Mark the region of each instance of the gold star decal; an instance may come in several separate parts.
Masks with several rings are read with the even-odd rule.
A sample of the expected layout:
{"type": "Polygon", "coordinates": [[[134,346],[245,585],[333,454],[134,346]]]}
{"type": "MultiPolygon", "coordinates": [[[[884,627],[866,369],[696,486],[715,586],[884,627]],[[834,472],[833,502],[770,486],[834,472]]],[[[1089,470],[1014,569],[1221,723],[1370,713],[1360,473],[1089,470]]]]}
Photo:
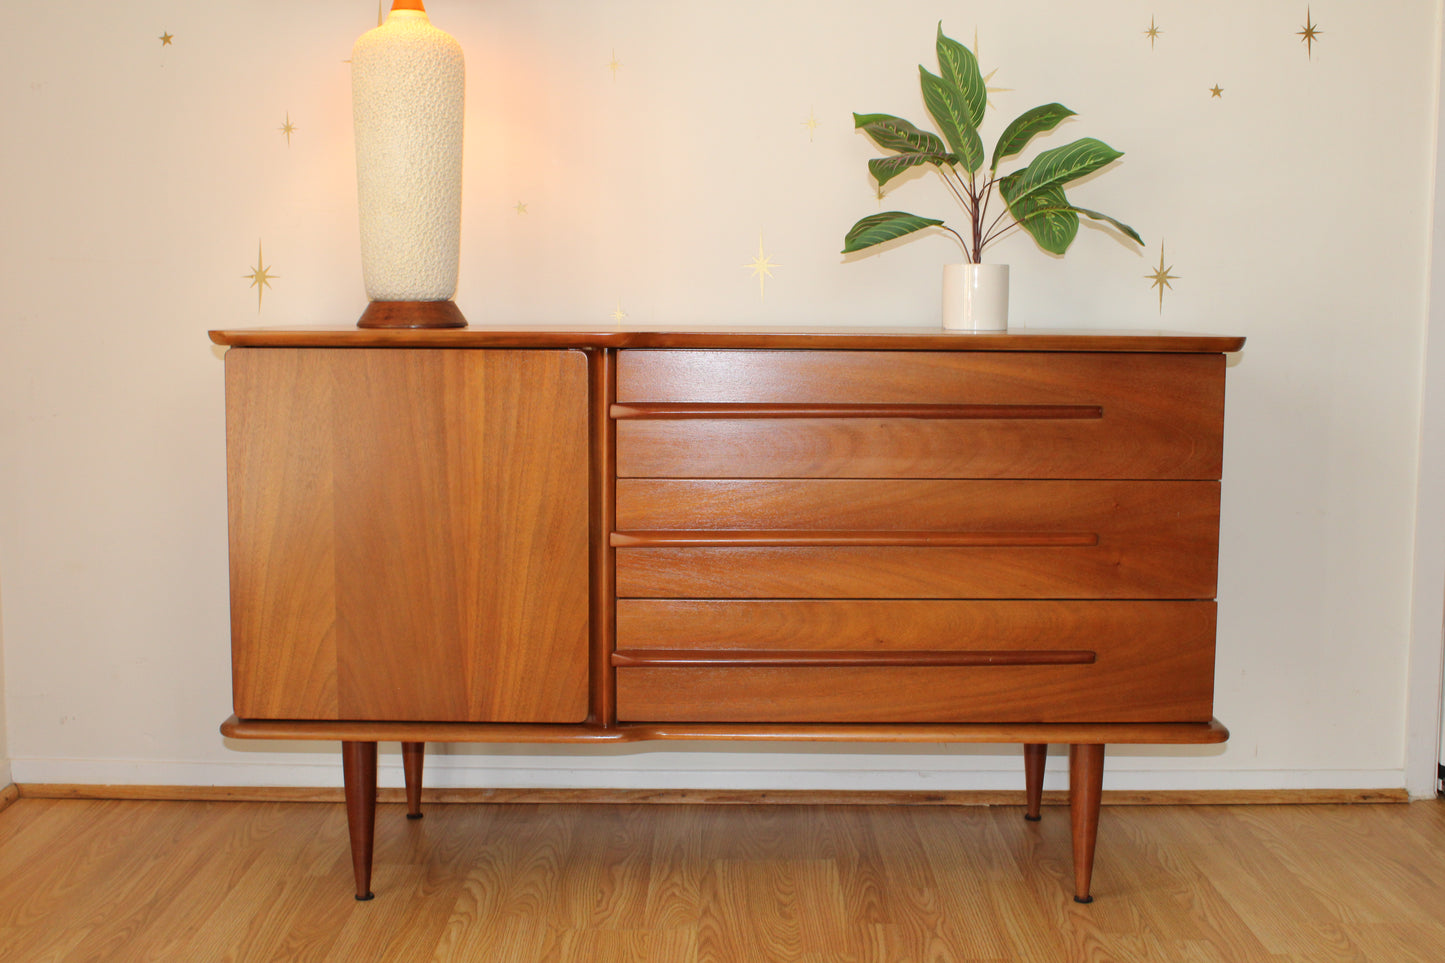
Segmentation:
{"type": "Polygon", "coordinates": [[[519,200],[514,207],[514,209],[518,215],[523,215],[527,213],[527,205],[519,200]]]}
{"type": "Polygon", "coordinates": [[[760,232],[758,253],[749,264],[742,266],[752,272],[752,276],[759,279],[760,299],[765,299],[765,283],[767,279],[772,277],[771,269],[780,265],[773,262],[765,252],[763,242],[763,237],[760,232]]]}
{"type": "Polygon", "coordinates": [[[1147,279],[1151,280],[1151,287],[1157,287],[1159,291],[1159,310],[1161,314],[1165,288],[1172,290],[1170,281],[1181,278],[1170,273],[1172,265],[1166,267],[1164,263],[1165,257],[1163,245],[1161,241],[1161,254],[1159,267],[1153,274],[1144,276],[1147,279]]]}
{"type": "Polygon", "coordinates": [[[616,308],[609,316],[610,319],[615,322],[620,322],[624,320],[628,317],[627,313],[622,309],[620,299],[619,297],[616,308]]]}
{"type": "Polygon", "coordinates": [[[815,132],[820,123],[816,119],[814,110],[810,107],[810,116],[801,124],[808,129],[810,142],[813,142],[815,132]]]}
{"type": "Polygon", "coordinates": [[[288,110],[285,122],[278,130],[285,135],[289,148],[291,141],[291,136],[297,128],[290,120],[288,110]]]}
{"type": "Polygon", "coordinates": [[[615,82],[618,72],[622,66],[622,63],[616,58],[615,47],[612,52],[612,60],[607,64],[607,68],[611,71],[613,79],[615,82]]]}
{"type": "Polygon", "coordinates": [[[1222,98],[1223,89],[1216,84],[1216,85],[1210,88],[1211,98],[1222,98]]]}
{"type": "Polygon", "coordinates": [[[1157,37],[1162,33],[1161,29],[1157,27],[1154,17],[1151,15],[1151,23],[1149,28],[1143,32],[1150,40],[1151,46],[1153,50],[1157,37]]]}
{"type": "Polygon", "coordinates": [[[264,288],[270,286],[271,279],[279,277],[269,273],[269,267],[263,265],[262,243],[258,240],[258,260],[256,268],[250,273],[241,277],[252,280],[251,286],[257,288],[258,294],[258,314],[261,309],[262,297],[264,288]]]}
{"type": "MultiPolygon", "coordinates": [[[[1013,88],[992,87],[988,85],[998,71],[997,67],[983,77],[986,93],[986,106],[991,109],[995,106],[992,101],[992,94],[1000,92],[1012,92],[1013,88]]],[[[974,52],[976,60],[980,57],[979,49],[980,51],[978,32],[976,27],[975,32],[974,52]]]]}
{"type": "Polygon", "coordinates": [[[1309,7],[1307,7],[1307,21],[1305,26],[1297,34],[1307,46],[1307,53],[1312,59],[1312,44],[1323,33],[1312,20],[1312,13],[1309,7]]]}
{"type": "Polygon", "coordinates": [[[173,36],[167,32],[163,32],[163,34],[158,38],[163,46],[167,46],[172,45],[173,36]]]}

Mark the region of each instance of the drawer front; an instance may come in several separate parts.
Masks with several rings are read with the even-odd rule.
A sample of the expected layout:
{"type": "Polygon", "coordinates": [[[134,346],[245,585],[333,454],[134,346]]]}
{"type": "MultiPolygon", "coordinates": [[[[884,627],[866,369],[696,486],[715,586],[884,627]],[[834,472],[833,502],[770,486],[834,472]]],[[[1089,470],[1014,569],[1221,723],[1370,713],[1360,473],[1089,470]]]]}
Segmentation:
{"type": "Polygon", "coordinates": [[[696,477],[1133,478],[1218,479],[1222,446],[1223,357],[1217,356],[962,353],[629,350],[618,355],[617,462],[619,477],[696,477]]]}
{"type": "Polygon", "coordinates": [[[1212,711],[1215,610],[1213,602],[1031,602],[745,601],[698,600],[685,602],[619,602],[617,669],[619,719],[640,722],[1143,722],[1208,721],[1212,711]]]}
{"type": "Polygon", "coordinates": [[[616,587],[621,598],[1211,598],[1215,595],[1219,490],[1215,482],[1116,482],[865,480],[693,481],[648,479],[617,482],[616,587]]]}
{"type": "Polygon", "coordinates": [[[1187,419],[1191,410],[1223,407],[1223,358],[1219,355],[958,352],[627,349],[618,353],[617,396],[618,403],[797,404],[1107,405],[1125,405],[1175,411],[1178,418],[1187,419]]]}
{"type": "Polygon", "coordinates": [[[863,662],[874,656],[896,662],[895,655],[937,653],[939,662],[951,661],[945,653],[989,653],[995,662],[1044,661],[1048,653],[1090,652],[1106,663],[1119,652],[1170,647],[1177,640],[1212,651],[1216,603],[1209,601],[937,600],[620,599],[616,611],[617,664],[642,664],[659,652],[692,654],[689,665],[712,658],[785,662],[784,653],[815,664],[837,661],[863,662]]]}

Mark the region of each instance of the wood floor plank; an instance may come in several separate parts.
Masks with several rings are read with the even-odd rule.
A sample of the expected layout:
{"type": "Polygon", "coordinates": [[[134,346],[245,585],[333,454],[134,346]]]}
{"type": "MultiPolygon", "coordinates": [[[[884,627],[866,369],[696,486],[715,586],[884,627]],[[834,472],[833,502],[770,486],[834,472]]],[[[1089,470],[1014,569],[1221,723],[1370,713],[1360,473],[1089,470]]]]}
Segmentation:
{"type": "Polygon", "coordinates": [[[1092,905],[1073,903],[1067,810],[1046,806],[1042,823],[1024,822],[1021,807],[431,805],[422,821],[406,821],[400,805],[379,806],[373,901],[353,900],[344,811],[333,804],[44,800],[23,797],[0,815],[0,959],[5,963],[253,960],[322,961],[556,961],[560,963],[1033,963],[1037,961],[1232,963],[1434,960],[1445,934],[1445,802],[1338,806],[1105,807],[1092,905]]]}

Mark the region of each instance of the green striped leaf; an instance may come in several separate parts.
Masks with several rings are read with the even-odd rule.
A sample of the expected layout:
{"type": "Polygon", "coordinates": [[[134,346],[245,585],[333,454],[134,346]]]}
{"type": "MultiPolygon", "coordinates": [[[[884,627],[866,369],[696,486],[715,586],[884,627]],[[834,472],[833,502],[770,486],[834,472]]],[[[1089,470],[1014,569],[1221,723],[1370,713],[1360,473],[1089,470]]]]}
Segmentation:
{"type": "Polygon", "coordinates": [[[1101,213],[1081,208],[1076,207],[1072,209],[1094,220],[1107,222],[1142,246],[1146,243],[1134,229],[1112,217],[1101,213]]]}
{"type": "Polygon", "coordinates": [[[950,155],[922,154],[903,154],[869,160],[868,166],[880,188],[896,177],[915,167],[927,164],[935,164],[940,165],[950,160],[950,155]]]}
{"type": "Polygon", "coordinates": [[[982,167],[984,158],[983,147],[976,127],[970,120],[964,95],[958,87],[935,75],[920,65],[919,69],[924,102],[931,116],[939,128],[952,151],[971,173],[982,167]]]}
{"type": "Polygon", "coordinates": [[[1016,201],[1008,202],[1010,213],[1044,250],[1056,255],[1063,255],[1076,236],[1079,228],[1079,216],[1069,204],[1061,186],[1054,185],[1031,193],[1016,201]]]}
{"type": "Polygon", "coordinates": [[[1061,187],[1068,182],[1091,173],[1124,155],[1094,138],[1084,138],[1062,147],[1041,153],[1023,170],[1007,176],[999,181],[999,188],[1012,212],[1016,203],[1026,199],[1033,194],[1056,186],[1061,187]]]}
{"type": "Polygon", "coordinates": [[[946,154],[947,150],[943,141],[935,134],[921,130],[906,120],[887,114],[869,114],[865,115],[854,113],[855,128],[862,130],[881,148],[902,153],[946,154]]]}
{"type": "Polygon", "coordinates": [[[991,170],[996,170],[1000,161],[1004,158],[1019,153],[1034,136],[1052,129],[1069,116],[1074,116],[1075,112],[1056,102],[1031,109],[1012,121],[1001,135],[994,151],[991,170]]]}
{"type": "Polygon", "coordinates": [[[845,237],[845,246],[842,253],[851,253],[910,234],[929,227],[942,225],[943,221],[895,211],[882,213],[863,218],[854,224],[845,237]]]}
{"type": "Polygon", "coordinates": [[[960,90],[964,98],[969,122],[976,129],[982,125],[987,104],[987,90],[976,57],[969,48],[945,35],[940,21],[938,26],[936,48],[942,79],[960,90]]]}

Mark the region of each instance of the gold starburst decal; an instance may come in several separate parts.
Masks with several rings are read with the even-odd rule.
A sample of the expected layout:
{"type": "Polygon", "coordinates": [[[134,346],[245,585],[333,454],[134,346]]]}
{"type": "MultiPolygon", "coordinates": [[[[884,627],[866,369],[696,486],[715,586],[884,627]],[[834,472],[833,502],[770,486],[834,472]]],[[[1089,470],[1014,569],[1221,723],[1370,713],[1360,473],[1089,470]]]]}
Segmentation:
{"type": "Polygon", "coordinates": [[[622,309],[621,303],[619,297],[616,308],[609,316],[610,319],[615,322],[620,322],[624,320],[628,317],[627,313],[622,309]]]}
{"type": "Polygon", "coordinates": [[[1144,276],[1152,282],[1150,287],[1157,287],[1159,292],[1159,310],[1161,314],[1165,288],[1172,290],[1171,281],[1181,277],[1171,274],[1172,265],[1165,267],[1165,256],[1163,244],[1161,242],[1161,254],[1159,267],[1153,274],[1144,276]]]}
{"type": "MultiPolygon", "coordinates": [[[[992,101],[992,94],[1002,92],[1012,92],[1012,88],[993,87],[988,85],[999,70],[996,68],[983,76],[986,95],[986,105],[989,109],[995,107],[992,101]]],[[[976,27],[975,32],[975,41],[973,49],[976,59],[981,58],[978,31],[976,27]]]]}
{"type": "Polygon", "coordinates": [[[813,142],[815,132],[819,125],[819,123],[815,116],[814,110],[810,108],[809,118],[801,123],[808,129],[810,142],[813,142]]]}
{"type": "Polygon", "coordinates": [[[163,32],[163,34],[158,38],[163,46],[167,46],[172,45],[173,36],[167,32],[163,32]]]}
{"type": "Polygon", "coordinates": [[[258,264],[252,272],[241,277],[252,280],[251,286],[257,288],[258,296],[258,313],[260,313],[264,288],[270,287],[270,281],[278,276],[270,274],[268,266],[264,266],[261,242],[258,240],[258,264]]]}
{"type": "Polygon", "coordinates": [[[1223,99],[1222,98],[1223,89],[1217,84],[1210,89],[1211,97],[1223,99]]]}
{"type": "Polygon", "coordinates": [[[1150,40],[1151,46],[1153,50],[1156,39],[1163,31],[1155,24],[1155,18],[1151,15],[1151,23],[1149,28],[1143,32],[1150,40]]]}
{"type": "Polygon", "coordinates": [[[765,283],[767,279],[772,277],[772,268],[782,266],[771,261],[770,257],[765,253],[762,234],[760,232],[758,253],[749,264],[742,265],[744,268],[750,270],[759,281],[760,299],[765,299],[765,283]]]}
{"type": "Polygon", "coordinates": [[[618,72],[623,65],[617,58],[614,47],[611,61],[607,64],[607,68],[611,71],[614,82],[617,77],[618,72]]]}
{"type": "Polygon", "coordinates": [[[518,201],[514,207],[514,209],[518,215],[522,215],[527,214],[527,206],[524,202],[518,201]]]}
{"type": "Polygon", "coordinates": [[[291,141],[291,136],[297,128],[290,120],[288,111],[287,110],[285,122],[278,130],[285,136],[289,148],[291,141]]]}
{"type": "Polygon", "coordinates": [[[1318,39],[1322,32],[1312,20],[1312,10],[1307,6],[1307,18],[1306,25],[1296,34],[1301,37],[1301,41],[1307,44],[1307,55],[1312,58],[1312,44],[1318,39]]]}

